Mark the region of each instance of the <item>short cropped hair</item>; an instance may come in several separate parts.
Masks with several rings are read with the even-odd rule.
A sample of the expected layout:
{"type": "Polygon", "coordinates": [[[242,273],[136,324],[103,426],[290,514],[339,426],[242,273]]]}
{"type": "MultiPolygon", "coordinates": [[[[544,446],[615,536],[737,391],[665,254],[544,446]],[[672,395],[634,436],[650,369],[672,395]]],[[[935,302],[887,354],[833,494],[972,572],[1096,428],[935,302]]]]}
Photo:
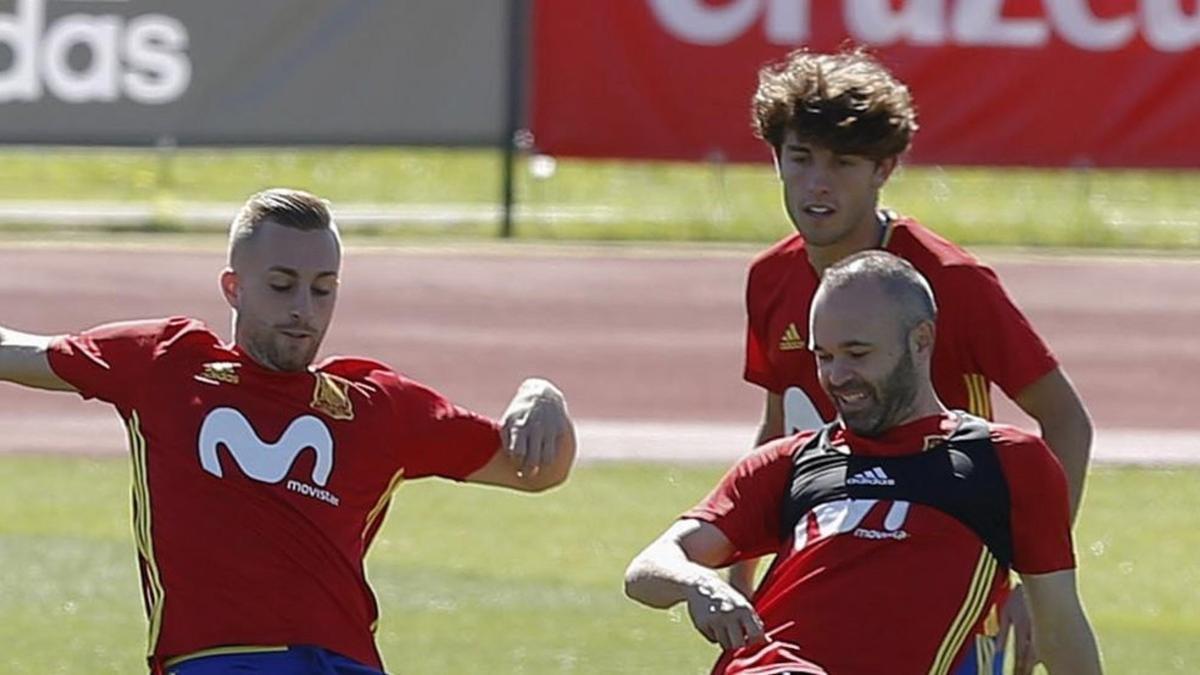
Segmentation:
{"type": "Polygon", "coordinates": [[[253,237],[258,226],[268,221],[287,227],[305,231],[328,229],[336,231],[328,201],[301,190],[285,188],[272,188],[251,195],[233,219],[230,230],[229,249],[230,261],[236,246],[253,237]]]}
{"type": "Polygon", "coordinates": [[[907,150],[918,128],[916,111],[907,86],[897,79],[877,60],[861,48],[830,54],[811,53],[805,50],[794,51],[782,60],[765,66],[758,72],[759,84],[752,100],[753,130],[779,154],[787,130],[793,130],[800,139],[829,149],[838,154],[865,156],[877,161],[899,156],[907,150]]]}
{"type": "Polygon", "coordinates": [[[908,261],[888,252],[880,250],[868,250],[851,255],[826,269],[822,277],[818,292],[826,292],[864,281],[878,283],[894,302],[902,330],[906,332],[924,321],[936,322],[937,306],[932,289],[925,277],[908,261]]]}

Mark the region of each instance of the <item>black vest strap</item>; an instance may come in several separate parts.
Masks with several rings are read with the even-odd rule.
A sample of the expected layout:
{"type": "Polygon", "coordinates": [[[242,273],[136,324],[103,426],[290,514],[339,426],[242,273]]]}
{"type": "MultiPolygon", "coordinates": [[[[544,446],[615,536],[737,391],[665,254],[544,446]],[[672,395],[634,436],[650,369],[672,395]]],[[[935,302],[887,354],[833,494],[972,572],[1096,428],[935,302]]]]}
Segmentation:
{"type": "Polygon", "coordinates": [[[881,457],[850,454],[848,448],[835,446],[830,442],[838,423],[827,425],[794,455],[790,492],[783,506],[783,538],[789,537],[802,517],[821,504],[844,499],[901,500],[933,507],[960,521],[978,536],[1004,568],[1011,567],[1012,558],[1009,490],[986,421],[959,411],[960,424],[948,438],[925,451],[903,456],[881,457]]]}

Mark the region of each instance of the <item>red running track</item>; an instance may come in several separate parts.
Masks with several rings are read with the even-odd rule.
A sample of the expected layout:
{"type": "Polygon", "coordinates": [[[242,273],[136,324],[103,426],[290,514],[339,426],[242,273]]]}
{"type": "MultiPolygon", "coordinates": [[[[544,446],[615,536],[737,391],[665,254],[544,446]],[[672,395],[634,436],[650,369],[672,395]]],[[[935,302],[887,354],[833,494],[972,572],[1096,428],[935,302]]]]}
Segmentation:
{"type": "MultiPolygon", "coordinates": [[[[348,253],[338,314],[326,343],[326,353],[357,353],[383,360],[468,406],[493,415],[500,413],[521,376],[548,376],[565,388],[576,419],[641,422],[754,424],[760,413],[762,392],[740,381],[743,334],[742,288],[751,250],[600,248],[596,249],[490,245],[454,249],[353,249],[348,253]]],[[[1200,340],[1200,261],[1161,259],[1074,258],[988,254],[981,255],[995,266],[1008,288],[1058,355],[1088,403],[1099,429],[1200,432],[1200,340]]],[[[29,332],[58,333],[113,320],[181,314],[197,315],[228,337],[228,312],[215,286],[224,252],[216,248],[182,249],[0,247],[0,325],[29,332]]],[[[73,395],[31,393],[0,384],[0,450],[121,451],[123,436],[112,412],[98,403],[81,404],[73,395]]],[[[1021,421],[1012,405],[1000,404],[1000,418],[1021,421]]]]}

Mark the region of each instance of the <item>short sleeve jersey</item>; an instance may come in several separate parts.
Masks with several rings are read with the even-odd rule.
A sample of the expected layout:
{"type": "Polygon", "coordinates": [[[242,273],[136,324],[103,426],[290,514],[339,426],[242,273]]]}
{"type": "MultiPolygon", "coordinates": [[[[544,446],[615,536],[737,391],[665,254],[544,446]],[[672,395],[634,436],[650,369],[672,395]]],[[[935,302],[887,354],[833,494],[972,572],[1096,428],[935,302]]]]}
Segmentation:
{"type": "MultiPolygon", "coordinates": [[[[996,561],[976,532],[941,510],[921,503],[898,500],[850,499],[821,504],[804,514],[789,531],[782,518],[797,454],[813,436],[809,432],[767,443],[734,466],[706,499],[683,516],[718,526],[736,549],[728,563],[772,553],[778,556],[752,599],[772,642],[724,653],[714,674],[807,672],[846,675],[882,673],[948,673],[965,654],[968,636],[981,631],[985,607],[993,604],[1005,586],[1007,572],[996,561]]],[[[1011,427],[990,425],[990,439],[1009,492],[1012,568],[1021,573],[1040,574],[1074,568],[1066,480],[1059,464],[1040,439],[1011,427]]],[[[897,457],[922,451],[932,439],[949,436],[960,418],[958,413],[922,419],[894,429],[878,439],[865,439],[839,428],[832,441],[854,454],[876,457],[897,457]]],[[[877,472],[866,472],[865,479],[888,480],[877,472]]]]}
{"type": "MultiPolygon", "coordinates": [[[[909,261],[929,281],[938,304],[937,333],[932,365],[932,380],[941,400],[949,407],[992,420],[991,383],[995,383],[1011,398],[1058,365],[1054,356],[1004,290],[994,272],[965,251],[909,218],[888,218],[880,247],[909,261]]],[[[750,267],[746,290],[747,328],[744,379],[783,397],[786,435],[834,419],[837,412],[819,384],[814,357],[808,346],[809,312],[819,279],[806,254],[804,238],[794,233],[758,256],[750,267]]]]}
{"type": "Polygon", "coordinates": [[[375,667],[381,667],[373,636],[378,607],[364,576],[364,556],[381,523],[394,490],[402,480],[435,475],[460,481],[484,465],[500,446],[497,423],[452,405],[437,393],[369,360],[335,357],[303,372],[287,373],[264,369],[239,348],[225,345],[201,323],[184,317],[161,320],[111,324],[54,340],[49,351],[50,367],[84,396],[113,403],[126,424],[134,468],[134,525],[146,608],[150,623],[149,654],[152,664],[221,645],[317,645],[375,667]]]}

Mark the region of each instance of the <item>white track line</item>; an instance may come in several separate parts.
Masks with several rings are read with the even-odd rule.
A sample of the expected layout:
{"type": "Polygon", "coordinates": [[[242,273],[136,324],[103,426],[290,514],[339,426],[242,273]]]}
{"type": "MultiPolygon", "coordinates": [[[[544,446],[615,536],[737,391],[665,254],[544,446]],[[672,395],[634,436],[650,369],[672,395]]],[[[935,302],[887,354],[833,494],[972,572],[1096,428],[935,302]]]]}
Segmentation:
{"type": "MultiPolygon", "coordinates": [[[[752,444],[756,429],[751,425],[690,423],[660,423],[617,421],[581,421],[577,423],[580,446],[580,460],[587,461],[634,460],[660,462],[687,462],[729,464],[745,453],[752,444]]],[[[1200,430],[1104,429],[1097,429],[1093,446],[1093,461],[1100,464],[1159,466],[1200,464],[1200,430]]]]}
{"type": "MultiPolygon", "coordinates": [[[[581,461],[648,461],[729,465],[749,450],[755,434],[754,425],[606,420],[582,420],[577,423],[581,461]]],[[[92,404],[87,411],[65,417],[48,413],[16,416],[0,414],[0,452],[115,455],[125,453],[123,429],[116,415],[92,404]]],[[[1095,463],[1114,465],[1168,466],[1200,464],[1200,430],[1100,429],[1096,431],[1093,455],[1095,463]]]]}

